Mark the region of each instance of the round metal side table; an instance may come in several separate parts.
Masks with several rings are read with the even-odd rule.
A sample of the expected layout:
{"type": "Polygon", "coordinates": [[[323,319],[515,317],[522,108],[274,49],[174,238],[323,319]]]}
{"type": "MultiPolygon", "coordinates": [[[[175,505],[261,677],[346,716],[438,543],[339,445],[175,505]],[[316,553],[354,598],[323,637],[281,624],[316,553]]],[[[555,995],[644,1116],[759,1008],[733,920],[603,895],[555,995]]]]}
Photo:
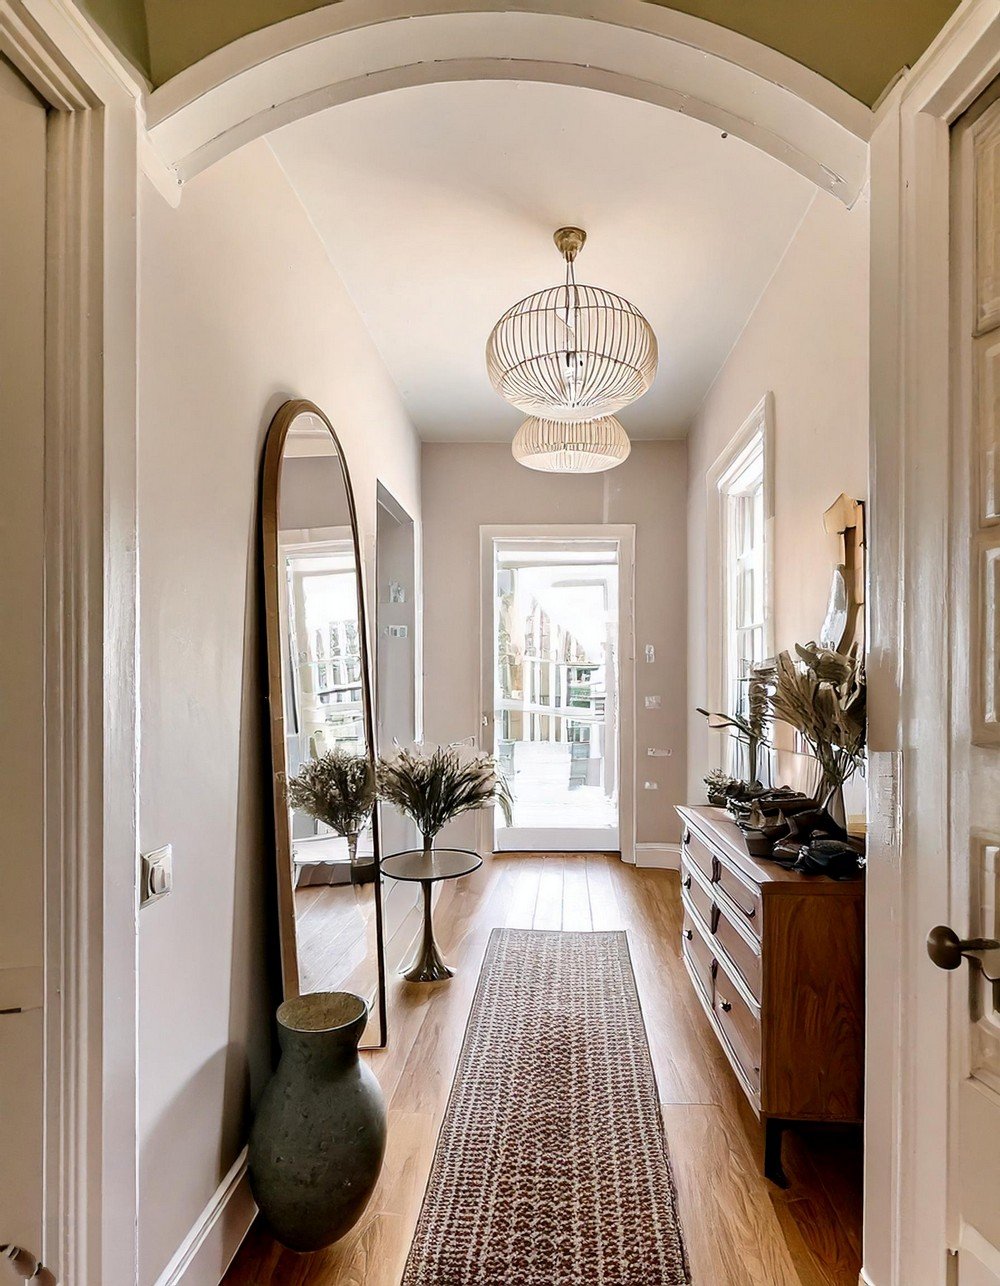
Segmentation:
{"type": "Polygon", "coordinates": [[[396,880],[420,882],[423,894],[423,931],[421,945],[415,958],[403,972],[405,979],[414,982],[438,982],[454,976],[454,972],[442,959],[433,935],[432,906],[433,884],[438,881],[457,878],[471,873],[483,866],[483,860],[478,853],[468,850],[449,848],[434,848],[429,850],[415,849],[393,854],[382,859],[381,868],[383,874],[396,880]]]}

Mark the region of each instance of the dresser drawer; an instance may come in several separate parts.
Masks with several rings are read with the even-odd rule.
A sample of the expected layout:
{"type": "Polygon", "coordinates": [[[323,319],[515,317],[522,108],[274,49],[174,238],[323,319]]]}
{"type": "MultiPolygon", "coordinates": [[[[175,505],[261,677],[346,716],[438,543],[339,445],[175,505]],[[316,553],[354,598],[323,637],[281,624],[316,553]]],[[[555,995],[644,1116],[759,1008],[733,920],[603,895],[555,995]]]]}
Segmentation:
{"type": "Polygon", "coordinates": [[[718,864],[718,860],[712,850],[689,826],[684,832],[682,839],[682,852],[688,862],[699,869],[709,881],[714,881],[718,864]]]}
{"type": "Polygon", "coordinates": [[[759,1004],[761,997],[761,956],[759,948],[751,945],[730,918],[731,913],[728,907],[719,903],[714,925],[714,938],[717,951],[726,967],[733,966],[759,1004]]]}
{"type": "Polygon", "coordinates": [[[716,961],[714,1000],[714,1013],[719,1026],[736,1056],[745,1075],[757,1095],[760,1089],[761,1028],[759,1015],[744,1000],[735,982],[727,975],[724,965],[716,961]]]}
{"type": "Polygon", "coordinates": [[[689,911],[685,909],[682,932],[682,951],[703,990],[708,1003],[712,1004],[714,978],[716,965],[714,955],[701,933],[689,911]]]}
{"type": "Polygon", "coordinates": [[[704,878],[695,873],[685,859],[682,859],[681,880],[683,897],[690,904],[700,917],[707,929],[713,928],[713,915],[714,899],[709,887],[705,885],[704,878]]]}
{"type": "Polygon", "coordinates": [[[723,862],[719,862],[717,868],[717,885],[727,897],[743,923],[759,939],[761,935],[762,901],[759,887],[745,880],[731,867],[723,862]]]}

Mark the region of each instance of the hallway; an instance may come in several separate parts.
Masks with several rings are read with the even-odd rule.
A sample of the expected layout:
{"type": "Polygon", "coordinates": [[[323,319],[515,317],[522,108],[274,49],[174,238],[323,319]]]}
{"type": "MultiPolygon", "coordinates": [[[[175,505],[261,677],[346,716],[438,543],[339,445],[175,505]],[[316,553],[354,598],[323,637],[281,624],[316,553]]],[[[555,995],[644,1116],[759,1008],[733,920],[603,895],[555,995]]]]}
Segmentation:
{"type": "Polygon", "coordinates": [[[494,855],[476,875],[444,885],[436,919],[442,949],[459,972],[449,984],[428,989],[393,978],[389,995],[390,1049],[369,1055],[389,1104],[389,1145],[384,1172],[364,1218],[341,1243],[310,1257],[282,1250],[255,1225],[225,1279],[228,1286],[396,1286],[401,1277],[488,936],[494,926],[575,930],[627,929],[654,1062],[695,1286],[856,1286],[861,1260],[861,1150],[859,1132],[788,1131],[784,1159],[792,1186],[783,1193],[760,1176],[757,1125],[700,1008],[680,960],[679,884],[676,872],[628,869],[615,857],[595,854],[534,856],[494,855]]]}

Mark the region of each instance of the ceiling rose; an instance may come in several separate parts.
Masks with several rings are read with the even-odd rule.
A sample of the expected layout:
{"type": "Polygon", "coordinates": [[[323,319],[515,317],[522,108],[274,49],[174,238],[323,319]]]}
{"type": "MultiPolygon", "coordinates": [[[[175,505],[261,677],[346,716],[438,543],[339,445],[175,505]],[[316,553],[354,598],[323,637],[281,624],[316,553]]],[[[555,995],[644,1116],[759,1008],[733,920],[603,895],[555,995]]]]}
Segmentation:
{"type": "Polygon", "coordinates": [[[512,454],[519,463],[531,469],[556,473],[592,473],[610,469],[622,463],[629,456],[631,445],[627,433],[615,417],[607,416],[586,422],[529,418],[519,428],[512,445],[512,454]]]}
{"type": "Polygon", "coordinates": [[[493,328],[486,349],[487,370],[494,389],[512,405],[527,414],[567,422],[579,422],[609,416],[641,397],[651,386],[658,364],[657,342],[651,327],[635,305],[608,290],[575,282],[574,262],[587,237],[583,229],[568,227],[558,229],[553,238],[566,263],[565,283],[531,294],[507,310],[493,328]]]}

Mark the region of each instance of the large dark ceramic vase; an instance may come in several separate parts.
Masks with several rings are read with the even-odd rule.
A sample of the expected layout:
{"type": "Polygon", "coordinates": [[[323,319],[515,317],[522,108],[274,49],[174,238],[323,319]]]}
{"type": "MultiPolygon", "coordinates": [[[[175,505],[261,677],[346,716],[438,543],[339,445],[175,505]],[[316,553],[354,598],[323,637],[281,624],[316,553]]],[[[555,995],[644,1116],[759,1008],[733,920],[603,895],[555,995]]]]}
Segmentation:
{"type": "Polygon", "coordinates": [[[319,992],[286,1001],[276,1011],[282,1055],[274,1076],[262,1096],[249,1141],[249,1174],[252,1193],[265,1220],[280,1243],[299,1252],[317,1250],[340,1238],[357,1222],[372,1193],[382,1165],[386,1139],[385,1101],[375,1076],[359,1057],[357,1047],[369,1014],[362,998],[346,992],[319,992]]]}

